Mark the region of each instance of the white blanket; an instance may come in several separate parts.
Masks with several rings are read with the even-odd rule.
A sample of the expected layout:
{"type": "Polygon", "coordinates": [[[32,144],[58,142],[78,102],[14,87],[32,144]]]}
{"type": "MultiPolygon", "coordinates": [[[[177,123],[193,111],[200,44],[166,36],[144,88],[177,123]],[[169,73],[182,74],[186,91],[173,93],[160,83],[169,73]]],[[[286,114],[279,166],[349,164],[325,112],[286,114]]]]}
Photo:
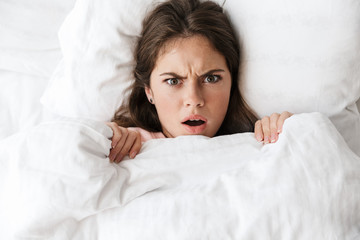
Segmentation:
{"type": "Polygon", "coordinates": [[[215,239],[275,239],[317,239],[360,239],[360,160],[349,148],[329,120],[320,113],[296,115],[286,120],[283,131],[277,143],[264,146],[255,140],[252,133],[247,133],[211,138],[200,136],[185,136],[172,139],[157,139],[145,143],[140,154],[133,160],[126,160],[119,164],[109,163],[108,157],[112,132],[105,124],[91,121],[66,119],[42,124],[35,128],[0,141],[0,239],[102,239],[106,240],[119,239],[215,239]]]}

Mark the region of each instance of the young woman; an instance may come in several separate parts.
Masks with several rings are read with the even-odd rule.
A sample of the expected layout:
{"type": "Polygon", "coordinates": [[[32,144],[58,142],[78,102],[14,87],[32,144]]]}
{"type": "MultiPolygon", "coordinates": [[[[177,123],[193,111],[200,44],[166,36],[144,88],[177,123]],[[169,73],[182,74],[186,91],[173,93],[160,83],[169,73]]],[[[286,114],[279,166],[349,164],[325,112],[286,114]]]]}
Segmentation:
{"type": "Polygon", "coordinates": [[[220,135],[254,131],[256,139],[265,143],[276,142],[284,122],[291,114],[287,112],[280,114],[276,113],[259,120],[245,103],[238,88],[238,75],[240,63],[240,48],[232,27],[222,8],[214,2],[209,1],[201,2],[197,0],[170,0],[157,6],[144,20],[142,33],[138,41],[135,53],[136,65],[134,71],[135,81],[132,86],[129,98],[117,111],[112,122],[107,124],[113,129],[112,146],[109,157],[111,162],[119,162],[127,155],[133,159],[140,150],[142,142],[154,138],[175,137],[183,135],[201,135],[212,137],[220,135]]]}

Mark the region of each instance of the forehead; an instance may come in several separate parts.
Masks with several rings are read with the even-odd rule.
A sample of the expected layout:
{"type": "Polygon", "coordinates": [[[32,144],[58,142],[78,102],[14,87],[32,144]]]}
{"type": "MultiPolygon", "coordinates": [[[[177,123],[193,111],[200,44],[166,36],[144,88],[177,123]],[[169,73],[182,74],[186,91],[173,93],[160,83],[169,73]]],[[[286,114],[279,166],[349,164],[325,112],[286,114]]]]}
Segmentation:
{"type": "Polygon", "coordinates": [[[209,39],[204,36],[200,35],[192,35],[194,36],[182,37],[175,37],[168,40],[164,43],[160,50],[160,52],[159,56],[170,52],[174,49],[176,48],[180,48],[184,46],[188,47],[191,46],[201,46],[203,50],[204,49],[215,51],[217,51],[209,39]]]}
{"type": "Polygon", "coordinates": [[[160,50],[156,61],[155,68],[161,65],[168,65],[172,64],[177,65],[180,67],[182,63],[200,65],[226,65],[225,57],[220,53],[206,37],[199,35],[195,35],[190,37],[183,37],[173,38],[169,40],[162,46],[160,50]]]}

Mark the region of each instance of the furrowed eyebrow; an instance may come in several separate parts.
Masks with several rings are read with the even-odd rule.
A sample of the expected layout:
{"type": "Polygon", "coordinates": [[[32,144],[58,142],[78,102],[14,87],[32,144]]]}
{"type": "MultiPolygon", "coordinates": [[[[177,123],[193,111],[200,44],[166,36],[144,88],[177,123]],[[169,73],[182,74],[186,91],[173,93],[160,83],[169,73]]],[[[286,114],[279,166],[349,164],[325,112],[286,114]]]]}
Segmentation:
{"type": "MultiPolygon", "coordinates": [[[[185,79],[186,77],[181,76],[173,72],[167,72],[160,74],[160,76],[169,75],[175,78],[180,79],[185,79]]],[[[201,75],[201,77],[202,77],[213,74],[213,73],[218,72],[225,72],[225,70],[221,69],[214,69],[212,70],[211,70],[201,75]]]]}
{"type": "Polygon", "coordinates": [[[218,72],[225,72],[225,70],[221,69],[214,69],[212,70],[211,70],[201,75],[201,77],[202,77],[213,74],[213,73],[218,72]]]}
{"type": "Polygon", "coordinates": [[[167,72],[160,74],[160,76],[169,75],[175,78],[180,79],[184,79],[187,77],[183,77],[173,72],[167,72]]]}

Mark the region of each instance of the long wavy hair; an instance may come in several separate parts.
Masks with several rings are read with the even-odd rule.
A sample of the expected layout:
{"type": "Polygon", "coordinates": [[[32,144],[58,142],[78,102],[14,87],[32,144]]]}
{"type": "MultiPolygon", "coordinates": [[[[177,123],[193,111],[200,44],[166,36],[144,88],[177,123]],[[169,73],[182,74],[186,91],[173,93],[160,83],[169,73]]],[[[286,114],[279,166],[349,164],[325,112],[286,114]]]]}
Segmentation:
{"type": "Polygon", "coordinates": [[[114,116],[112,121],[116,122],[119,126],[128,127],[139,127],[149,131],[156,132],[162,131],[162,127],[158,117],[156,109],[153,104],[149,103],[145,91],[145,87],[150,87],[150,76],[154,68],[160,51],[166,42],[175,38],[184,38],[196,35],[201,35],[207,38],[217,50],[224,56],[231,75],[232,82],[228,109],[223,122],[216,135],[220,135],[244,132],[252,132],[257,118],[242,98],[238,86],[240,59],[240,51],[239,42],[229,20],[223,11],[222,7],[211,1],[187,0],[170,0],[160,4],[152,11],[148,15],[143,22],[143,29],[137,43],[134,56],[135,56],[136,65],[134,71],[135,80],[131,87],[131,92],[129,97],[117,111],[114,116]]]}

